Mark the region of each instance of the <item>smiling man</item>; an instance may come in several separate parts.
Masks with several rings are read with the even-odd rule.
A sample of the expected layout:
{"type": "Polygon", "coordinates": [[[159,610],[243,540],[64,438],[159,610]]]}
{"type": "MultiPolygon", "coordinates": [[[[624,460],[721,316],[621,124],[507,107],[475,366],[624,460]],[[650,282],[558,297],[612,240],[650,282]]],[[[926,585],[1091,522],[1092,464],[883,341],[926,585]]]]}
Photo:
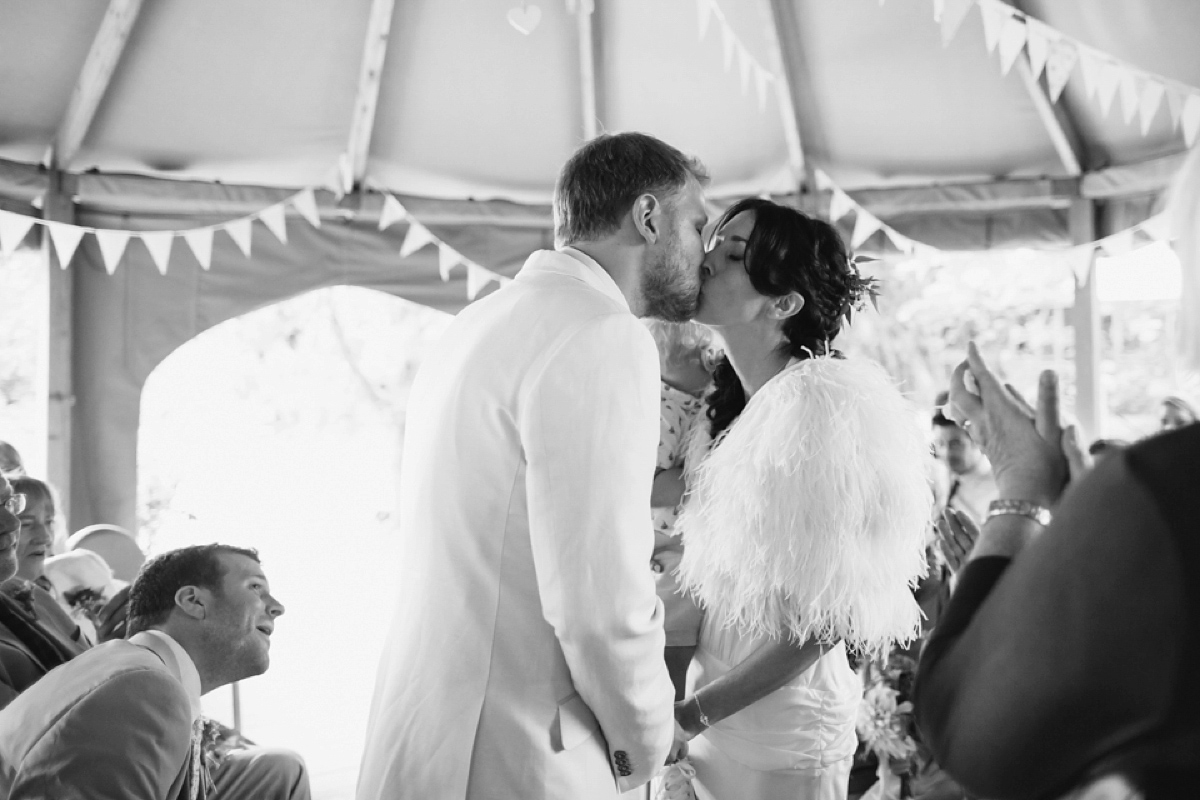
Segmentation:
{"type": "MultiPolygon", "coordinates": [[[[129,590],[129,639],[104,643],[51,671],[0,712],[0,798],[62,797],[172,799],[204,797],[208,788],[197,737],[201,695],[226,684],[265,672],[269,665],[271,635],[284,607],[273,597],[255,551],[217,544],[178,549],[148,561],[129,590]]],[[[275,781],[272,792],[261,786],[247,797],[308,798],[307,777],[302,771],[290,781],[275,781]]],[[[219,787],[222,798],[242,794],[219,787]]]]}

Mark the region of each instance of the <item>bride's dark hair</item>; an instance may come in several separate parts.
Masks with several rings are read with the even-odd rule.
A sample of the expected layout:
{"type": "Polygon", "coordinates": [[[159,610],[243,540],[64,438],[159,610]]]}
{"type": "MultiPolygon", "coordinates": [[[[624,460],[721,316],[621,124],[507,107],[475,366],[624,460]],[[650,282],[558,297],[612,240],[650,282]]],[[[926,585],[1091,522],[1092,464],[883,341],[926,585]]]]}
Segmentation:
{"type": "MultiPolygon", "coordinates": [[[[833,225],[792,208],[759,198],[746,198],[730,206],[720,218],[714,230],[718,232],[736,215],[748,211],[755,215],[753,230],[748,238],[743,264],[752,286],[763,296],[778,297],[796,290],[804,299],[804,305],[799,312],[783,321],[781,350],[789,357],[801,359],[829,354],[829,344],[838,334],[847,315],[871,284],[859,276],[840,236],[833,225]]],[[[743,410],[747,401],[743,388],[729,360],[725,356],[714,372],[714,388],[707,398],[711,434],[714,438],[731,424],[743,410]]]]}

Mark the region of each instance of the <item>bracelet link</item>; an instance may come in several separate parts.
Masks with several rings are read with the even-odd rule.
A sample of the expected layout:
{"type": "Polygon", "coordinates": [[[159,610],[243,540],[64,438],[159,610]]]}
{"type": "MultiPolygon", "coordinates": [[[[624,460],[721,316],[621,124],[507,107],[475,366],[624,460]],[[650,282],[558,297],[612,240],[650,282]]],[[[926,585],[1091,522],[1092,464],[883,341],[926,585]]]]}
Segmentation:
{"type": "Polygon", "coordinates": [[[999,499],[991,502],[988,509],[987,520],[1000,516],[1009,515],[1023,516],[1036,522],[1043,526],[1049,526],[1052,516],[1050,509],[1036,503],[1023,500],[999,499]]]}

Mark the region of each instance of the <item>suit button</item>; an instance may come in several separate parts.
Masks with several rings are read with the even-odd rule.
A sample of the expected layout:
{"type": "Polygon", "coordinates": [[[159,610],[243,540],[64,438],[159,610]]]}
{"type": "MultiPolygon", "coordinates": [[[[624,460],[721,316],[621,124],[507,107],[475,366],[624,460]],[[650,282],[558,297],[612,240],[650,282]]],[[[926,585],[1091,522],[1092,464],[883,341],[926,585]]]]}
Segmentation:
{"type": "Polygon", "coordinates": [[[620,777],[626,777],[631,776],[632,772],[627,753],[622,750],[614,751],[614,756],[620,777]]]}

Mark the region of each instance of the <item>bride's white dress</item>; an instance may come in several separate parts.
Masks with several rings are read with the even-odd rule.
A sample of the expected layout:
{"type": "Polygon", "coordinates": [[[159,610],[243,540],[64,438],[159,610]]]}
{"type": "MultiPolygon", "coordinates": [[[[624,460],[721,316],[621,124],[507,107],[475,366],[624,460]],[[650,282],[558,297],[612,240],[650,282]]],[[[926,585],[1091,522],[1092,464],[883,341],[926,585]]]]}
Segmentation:
{"type": "Polygon", "coordinates": [[[699,800],[844,800],[856,740],[855,721],[863,687],[846,660],[847,644],[874,656],[917,634],[921,614],[910,590],[925,569],[924,547],[932,497],[926,478],[929,455],[927,437],[914,407],[902,397],[881,368],[867,361],[819,358],[792,363],[756,393],[716,446],[700,431],[688,447],[689,496],[678,524],[686,543],[680,578],[702,601],[706,614],[690,676],[694,691],[719,678],[774,637],[839,642],[791,683],[711,727],[689,744],[699,800]]]}

